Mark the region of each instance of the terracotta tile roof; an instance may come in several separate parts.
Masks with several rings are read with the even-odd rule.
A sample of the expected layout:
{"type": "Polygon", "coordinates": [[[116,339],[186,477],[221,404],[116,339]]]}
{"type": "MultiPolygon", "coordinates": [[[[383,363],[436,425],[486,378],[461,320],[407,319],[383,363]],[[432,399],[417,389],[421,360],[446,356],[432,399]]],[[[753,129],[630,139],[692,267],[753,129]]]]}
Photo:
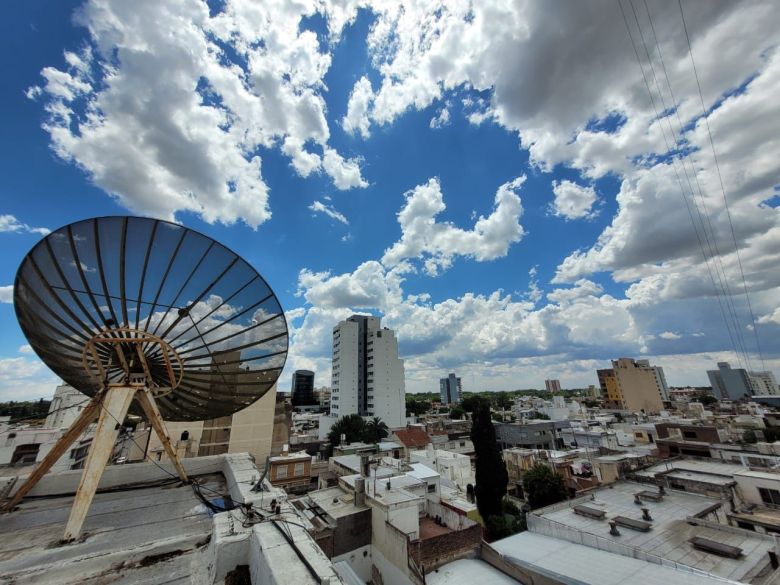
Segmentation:
{"type": "Polygon", "coordinates": [[[429,435],[421,429],[413,427],[410,427],[405,429],[396,430],[394,434],[398,441],[408,448],[419,448],[424,447],[431,442],[429,435]]]}

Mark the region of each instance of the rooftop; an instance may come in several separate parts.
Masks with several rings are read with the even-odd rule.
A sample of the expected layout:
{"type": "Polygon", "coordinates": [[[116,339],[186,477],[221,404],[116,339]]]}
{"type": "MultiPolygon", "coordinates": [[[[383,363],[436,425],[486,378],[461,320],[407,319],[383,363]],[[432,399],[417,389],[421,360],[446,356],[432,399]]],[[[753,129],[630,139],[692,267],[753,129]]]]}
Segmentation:
{"type": "Polygon", "coordinates": [[[426,575],[426,585],[453,585],[477,583],[481,585],[517,585],[518,582],[482,560],[476,559],[460,559],[445,565],[426,575]]]}
{"type": "Polygon", "coordinates": [[[270,462],[279,462],[290,461],[288,462],[311,460],[313,457],[304,451],[299,452],[291,453],[285,455],[274,456],[270,457],[270,462]]]}
{"type": "Polygon", "coordinates": [[[291,582],[308,585],[336,578],[332,565],[300,523],[300,519],[286,500],[286,494],[266,481],[262,492],[252,492],[260,473],[248,453],[184,458],[182,463],[190,477],[199,481],[202,498],[190,487],[171,477],[173,465],[142,463],[107,466],[84,524],[82,538],[66,545],[59,543],[73,502],[73,495],[81,477],[81,470],[46,474],[13,512],[3,517],[0,523],[0,574],[5,582],[61,585],[114,583],[143,585],[205,583],[222,583],[228,574],[240,565],[245,566],[253,582],[274,585],[291,582]],[[220,507],[226,505],[228,497],[237,504],[252,504],[251,512],[241,508],[226,511],[210,510],[204,499],[220,507]],[[269,507],[272,499],[281,504],[281,515],[273,514],[269,507]]]}
{"type": "Polygon", "coordinates": [[[337,486],[310,492],[306,495],[312,502],[333,518],[336,519],[356,513],[367,509],[366,505],[358,506],[355,503],[353,494],[345,492],[341,487],[337,486]]]}
{"type": "Polygon", "coordinates": [[[396,430],[394,433],[395,437],[407,448],[421,448],[431,442],[429,435],[422,429],[415,427],[408,427],[408,428],[396,430]]]}
{"type": "Polygon", "coordinates": [[[420,463],[411,463],[410,466],[412,469],[406,473],[413,477],[417,478],[421,480],[433,479],[437,478],[441,475],[434,470],[420,463]]]}
{"type": "Polygon", "coordinates": [[[713,505],[721,504],[720,500],[671,490],[658,502],[644,500],[642,506],[648,508],[653,519],[651,531],[643,532],[621,527],[619,536],[611,536],[607,522],[576,514],[570,508],[579,503],[584,503],[589,507],[605,510],[607,520],[619,515],[638,520],[641,516],[640,507],[634,503],[634,494],[647,489],[646,484],[631,482],[619,482],[593,492],[594,499],[569,501],[565,504],[553,506],[536,511],[529,518],[529,525],[538,517],[554,522],[553,526],[568,527],[580,532],[596,535],[605,542],[610,541],[636,548],[665,559],[734,580],[741,580],[758,565],[763,565],[768,559],[767,553],[774,546],[771,537],[726,526],[718,528],[701,523],[695,526],[688,523],[688,518],[712,509],[713,505]],[[688,542],[694,535],[743,549],[743,556],[738,559],[725,558],[694,549],[688,542]]]}
{"type": "MultiPolygon", "coordinates": [[[[495,542],[491,546],[505,557],[508,562],[529,569],[547,576],[562,584],[622,585],[628,583],[648,585],[701,585],[724,582],[723,580],[645,561],[526,531],[495,542]]],[[[470,581],[451,581],[486,584],[481,574],[473,574],[470,581]]]]}
{"type": "MultiPolygon", "coordinates": [[[[4,517],[0,525],[0,573],[8,579],[51,584],[81,583],[89,579],[102,577],[117,583],[190,583],[190,573],[210,540],[212,529],[212,514],[198,499],[190,486],[167,485],[162,487],[146,487],[96,495],[83,527],[85,538],[68,545],[58,545],[73,502],[72,496],[23,500],[17,511],[4,517]]],[[[201,478],[206,488],[225,493],[227,487],[221,475],[214,474],[201,478]]],[[[200,566],[205,570],[206,561],[200,566]]]]}
{"type": "Polygon", "coordinates": [[[746,468],[738,464],[716,461],[708,461],[693,459],[676,459],[665,461],[651,467],[641,470],[635,471],[635,475],[651,478],[660,473],[665,473],[671,471],[686,471],[698,474],[707,474],[711,475],[731,478],[735,473],[746,470],[746,468]]]}

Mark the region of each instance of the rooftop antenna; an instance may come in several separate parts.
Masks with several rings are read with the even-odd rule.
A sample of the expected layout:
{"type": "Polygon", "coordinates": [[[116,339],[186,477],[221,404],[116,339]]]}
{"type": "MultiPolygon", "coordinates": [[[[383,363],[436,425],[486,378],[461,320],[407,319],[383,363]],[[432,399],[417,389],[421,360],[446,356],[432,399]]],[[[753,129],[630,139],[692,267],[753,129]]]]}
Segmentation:
{"type": "Polygon", "coordinates": [[[141,217],[112,216],[84,220],[62,227],[38,242],[22,261],[14,284],[14,304],[18,322],[35,352],[64,381],[91,398],[78,417],[4,507],[10,512],[97,418],[94,437],[62,540],[77,539],[103,472],[112,453],[120,427],[128,412],[144,415],[160,439],[182,482],[189,480],[167,432],[164,421],[194,421],[229,416],[255,402],[274,387],[287,358],[288,332],[285,316],[277,297],[262,277],[238,255],[207,236],[171,222],[141,217]]]}

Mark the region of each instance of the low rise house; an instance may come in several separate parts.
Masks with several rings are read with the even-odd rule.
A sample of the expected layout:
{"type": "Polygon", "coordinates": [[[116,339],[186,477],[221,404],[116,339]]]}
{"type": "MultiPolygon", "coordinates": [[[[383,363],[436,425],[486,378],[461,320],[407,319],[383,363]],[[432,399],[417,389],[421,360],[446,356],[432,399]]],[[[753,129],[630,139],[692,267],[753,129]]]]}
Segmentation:
{"type": "Polygon", "coordinates": [[[285,450],[282,455],[269,457],[269,479],[272,485],[283,489],[289,493],[299,493],[307,491],[311,487],[312,473],[312,458],[307,452],[290,453],[285,450]]]}
{"type": "Polygon", "coordinates": [[[665,458],[678,455],[686,455],[711,458],[710,446],[727,440],[729,435],[725,429],[710,425],[693,424],[676,422],[656,423],[658,435],[657,442],[660,457],[665,458]]]}

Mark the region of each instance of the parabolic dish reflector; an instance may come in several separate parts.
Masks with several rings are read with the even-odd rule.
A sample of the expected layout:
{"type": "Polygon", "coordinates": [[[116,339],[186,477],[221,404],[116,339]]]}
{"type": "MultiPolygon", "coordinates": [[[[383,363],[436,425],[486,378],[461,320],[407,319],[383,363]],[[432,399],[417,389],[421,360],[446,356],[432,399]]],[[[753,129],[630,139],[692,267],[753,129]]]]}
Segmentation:
{"type": "Polygon", "coordinates": [[[231,415],[256,401],[272,388],[284,366],[288,348],[288,333],[285,315],[273,291],[255,269],[229,249],[203,234],[170,222],[146,218],[118,216],[90,219],[67,225],[46,236],[25,257],[17,273],[13,299],[18,320],[33,349],[58,376],[83,393],[92,397],[107,385],[121,383],[128,371],[146,376],[163,418],[172,421],[202,420],[231,415]]]}

